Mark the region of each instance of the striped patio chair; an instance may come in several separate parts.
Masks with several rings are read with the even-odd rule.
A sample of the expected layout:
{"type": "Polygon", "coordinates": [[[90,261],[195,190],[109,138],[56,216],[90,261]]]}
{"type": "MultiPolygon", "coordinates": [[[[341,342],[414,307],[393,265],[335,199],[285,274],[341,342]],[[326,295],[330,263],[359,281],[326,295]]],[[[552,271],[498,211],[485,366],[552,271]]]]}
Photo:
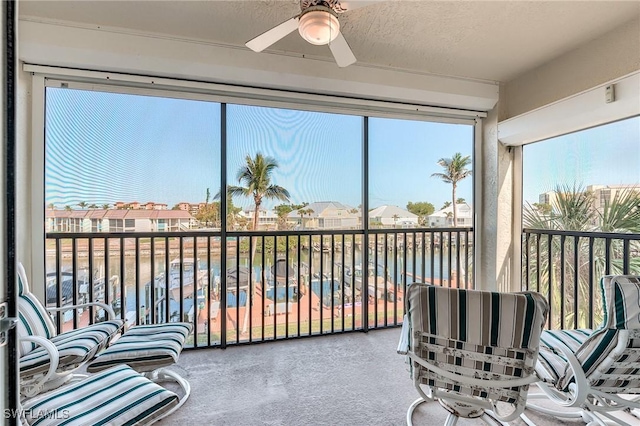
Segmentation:
{"type": "Polygon", "coordinates": [[[556,416],[582,418],[590,425],[603,425],[611,422],[621,425],[640,424],[640,419],[634,419],[629,423],[612,415],[613,411],[640,409],[640,404],[637,397],[623,397],[619,395],[640,395],[640,276],[604,276],[599,282],[603,296],[604,316],[602,325],[597,330],[556,330],[543,332],[539,357],[536,372],[543,381],[539,384],[543,394],[532,395],[532,399],[543,397],[548,398],[560,407],[572,407],[580,409],[571,411],[549,409],[529,403],[531,408],[556,416]]]}
{"type": "Polygon", "coordinates": [[[480,417],[488,424],[508,422],[519,417],[525,408],[529,384],[538,380],[534,373],[540,337],[548,310],[547,302],[543,296],[537,293],[503,293],[457,289],[415,283],[408,287],[406,298],[406,314],[398,353],[407,353],[414,385],[420,396],[409,408],[407,414],[407,424],[412,426],[412,415],[417,406],[426,401],[437,400],[449,413],[445,424],[454,425],[460,417],[471,418],[480,417]],[[495,407],[500,403],[500,411],[495,407]]]}
{"type": "Polygon", "coordinates": [[[24,267],[18,263],[18,329],[21,393],[28,398],[41,392],[58,387],[71,378],[73,372],[92,358],[109,344],[110,340],[123,329],[123,321],[116,318],[111,306],[96,302],[79,305],[75,305],[53,310],[74,309],[93,305],[102,308],[107,312],[108,320],[82,328],[58,334],[47,310],[30,291],[24,267]]]}
{"type": "Polygon", "coordinates": [[[171,414],[177,407],[179,400],[175,393],[160,386],[126,365],[119,365],[90,376],[79,381],[66,384],[50,392],[35,396],[22,403],[21,410],[21,424],[29,426],[87,426],[110,425],[114,426],[129,425],[149,425],[171,414]]]}

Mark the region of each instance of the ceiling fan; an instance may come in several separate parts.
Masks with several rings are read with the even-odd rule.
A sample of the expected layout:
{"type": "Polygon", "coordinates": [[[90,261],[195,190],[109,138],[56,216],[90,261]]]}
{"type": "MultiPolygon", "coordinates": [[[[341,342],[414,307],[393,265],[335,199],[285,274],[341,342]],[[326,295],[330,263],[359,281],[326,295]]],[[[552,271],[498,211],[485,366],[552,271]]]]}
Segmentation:
{"type": "Polygon", "coordinates": [[[318,45],[328,44],[336,62],[339,67],[345,67],[355,63],[356,59],[346,40],[340,31],[340,24],[338,20],[338,15],[353,9],[376,3],[376,1],[316,0],[300,0],[301,13],[280,24],[247,42],[246,46],[257,53],[262,51],[297,29],[302,37],[311,44],[318,45]]]}

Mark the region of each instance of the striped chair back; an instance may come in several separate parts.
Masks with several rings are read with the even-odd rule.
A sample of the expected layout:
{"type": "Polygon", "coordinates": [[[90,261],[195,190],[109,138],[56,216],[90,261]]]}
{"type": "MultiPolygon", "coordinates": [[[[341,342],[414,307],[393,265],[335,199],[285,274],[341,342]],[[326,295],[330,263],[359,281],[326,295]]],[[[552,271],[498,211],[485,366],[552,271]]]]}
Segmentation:
{"type": "MultiPolygon", "coordinates": [[[[19,318],[17,331],[19,341],[21,336],[40,336],[49,340],[56,336],[56,328],[48,313],[40,301],[30,292],[25,270],[22,264],[18,263],[18,314],[19,318]]],[[[27,342],[21,342],[18,347],[19,355],[21,357],[28,353],[36,347],[35,343],[27,342]]]]}
{"type": "MultiPolygon", "coordinates": [[[[534,372],[540,337],[548,310],[547,302],[543,296],[535,292],[517,293],[504,293],[447,288],[417,283],[408,287],[406,301],[406,311],[410,327],[409,348],[416,356],[430,364],[459,376],[496,381],[530,377],[534,372]]],[[[528,385],[508,387],[472,385],[440,375],[416,362],[411,362],[413,380],[432,388],[456,392],[465,395],[509,403],[524,409],[528,385]]]]}
{"type": "MultiPolygon", "coordinates": [[[[604,317],[602,325],[588,337],[575,352],[575,356],[582,366],[587,380],[591,387],[605,393],[640,393],[640,277],[628,275],[609,276],[602,277],[600,282],[604,307],[604,317]]],[[[556,386],[560,389],[566,389],[574,378],[572,370],[568,365],[556,386]]]]}

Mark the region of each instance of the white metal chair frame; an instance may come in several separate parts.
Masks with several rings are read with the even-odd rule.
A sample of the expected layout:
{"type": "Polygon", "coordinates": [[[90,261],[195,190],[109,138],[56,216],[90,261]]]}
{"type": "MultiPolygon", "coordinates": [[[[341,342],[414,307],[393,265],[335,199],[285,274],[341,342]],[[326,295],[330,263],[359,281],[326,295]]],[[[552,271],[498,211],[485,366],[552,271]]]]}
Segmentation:
{"type": "MultiPolygon", "coordinates": [[[[611,415],[610,413],[623,410],[640,409],[640,397],[628,399],[616,394],[601,391],[591,385],[586,377],[582,366],[571,350],[563,345],[559,345],[553,349],[559,350],[566,359],[573,373],[574,382],[570,383],[566,392],[561,391],[551,384],[542,381],[537,383],[542,393],[529,393],[529,399],[538,399],[547,398],[559,406],[565,408],[578,408],[579,410],[569,411],[549,409],[529,402],[526,407],[545,414],[565,418],[582,418],[590,426],[618,425],[623,426],[635,426],[611,415]]],[[[631,354],[640,355],[640,348],[628,348],[629,339],[640,339],[640,330],[618,330],[618,344],[601,364],[601,369],[611,367],[618,358],[631,354]]],[[[635,366],[640,369],[640,364],[635,366]]]]}
{"type": "MultiPolygon", "coordinates": [[[[60,365],[60,353],[54,343],[44,337],[36,335],[20,335],[19,340],[23,342],[30,342],[43,348],[48,355],[49,361],[48,371],[41,373],[37,373],[27,377],[21,377],[20,390],[21,395],[30,398],[42,392],[57,388],[72,378],[75,371],[82,365],[60,365]]],[[[91,307],[98,307],[105,311],[106,320],[115,320],[117,317],[112,307],[107,304],[97,301],[55,308],[49,308],[40,302],[31,292],[25,269],[21,263],[17,267],[18,276],[21,287],[21,297],[25,297],[37,305],[37,310],[41,311],[41,315],[59,314],[74,309],[83,309],[91,307]]],[[[108,345],[110,338],[96,345],[96,352],[108,345]]],[[[27,355],[35,350],[33,349],[23,356],[27,355]]],[[[85,377],[79,374],[78,378],[85,377]]],[[[90,361],[90,357],[84,361],[90,361]]]]}
{"type": "MultiPolygon", "coordinates": [[[[37,374],[28,379],[21,379],[20,390],[21,394],[28,398],[49,390],[57,388],[68,381],[73,377],[77,379],[86,377],[86,375],[74,373],[80,366],[73,368],[57,371],[60,366],[60,362],[59,351],[53,343],[44,337],[35,336],[21,336],[20,341],[28,341],[42,347],[49,355],[49,368],[47,372],[43,374],[37,374]]],[[[112,307],[102,302],[89,302],[81,304],[73,305],[57,308],[44,308],[49,313],[63,312],[73,309],[80,309],[87,308],[92,306],[99,307],[105,310],[107,320],[116,319],[117,317],[112,307]]]]}
{"type": "MultiPolygon", "coordinates": [[[[528,407],[541,412],[559,417],[574,418],[581,418],[590,426],[603,426],[609,424],[633,426],[623,420],[612,415],[613,412],[640,410],[640,326],[640,276],[630,275],[605,275],[600,280],[604,313],[602,325],[577,347],[572,347],[574,342],[565,338],[562,332],[551,332],[549,336],[554,358],[540,362],[538,366],[541,377],[545,377],[553,371],[549,381],[541,380],[539,384],[542,393],[529,395],[533,399],[546,397],[561,409],[549,409],[529,402],[528,407]],[[577,408],[567,413],[563,408],[577,408]],[[563,366],[559,359],[566,362],[563,366]]],[[[634,424],[640,424],[640,418],[634,424]]]]}
{"type": "MultiPolygon", "coordinates": [[[[420,396],[408,409],[406,419],[408,425],[413,426],[412,416],[416,408],[424,402],[437,400],[449,413],[444,425],[454,426],[460,418],[480,418],[487,424],[503,425],[521,416],[529,426],[534,424],[523,414],[526,404],[528,386],[539,380],[535,373],[535,363],[538,352],[538,341],[548,309],[546,301],[541,295],[533,293],[527,295],[530,310],[519,326],[511,330],[525,333],[531,332],[525,345],[524,334],[521,347],[505,347],[507,340],[496,340],[497,345],[488,345],[483,338],[475,337],[458,340],[450,335],[435,335],[423,330],[427,323],[420,325],[429,310],[434,318],[428,320],[432,331],[441,329],[435,313],[423,306],[422,294],[412,295],[412,287],[427,289],[434,286],[417,283],[410,286],[405,299],[405,314],[398,353],[408,355],[414,385],[420,396]],[[420,328],[412,331],[411,310],[416,308],[423,318],[415,320],[420,328]],[[512,412],[505,412],[496,405],[501,402],[513,407],[512,412]],[[476,362],[482,362],[488,369],[473,368],[476,362]],[[412,308],[409,303],[415,297],[419,304],[412,308]],[[499,341],[505,344],[501,348],[499,341]],[[454,363],[453,359],[461,361],[454,363]]],[[[435,296],[434,290],[430,303],[436,304],[438,299],[446,295],[435,296]]],[[[514,303],[517,297],[506,297],[505,303],[514,303]]],[[[446,312],[450,308],[445,304],[440,306],[440,312],[446,312]]],[[[500,309],[496,311],[498,317],[509,311],[500,309]]],[[[445,313],[441,319],[446,323],[449,314],[445,313]]],[[[482,302],[484,309],[489,307],[488,303],[482,302]]],[[[466,290],[469,298],[474,291],[466,290]]],[[[471,305],[471,298],[464,303],[471,305]]],[[[521,304],[518,310],[524,314],[521,304]]],[[[455,288],[444,291],[457,291],[455,288]]],[[[519,296],[518,303],[523,303],[519,296]]],[[[479,297],[476,291],[475,300],[479,297]]],[[[449,327],[456,325],[444,324],[449,327]]]]}
{"type": "MultiPolygon", "coordinates": [[[[486,423],[503,425],[522,416],[525,408],[524,401],[519,400],[514,410],[510,413],[500,413],[494,401],[467,396],[454,392],[444,391],[424,385],[428,388],[428,392],[423,391],[419,375],[414,375],[414,385],[421,397],[412,403],[407,412],[407,425],[412,426],[413,413],[418,406],[424,402],[437,400],[446,409],[450,412],[444,426],[455,426],[459,417],[473,418],[479,417],[486,423]]],[[[535,383],[538,379],[530,368],[526,377],[496,380],[488,379],[480,379],[452,373],[429,363],[411,351],[407,353],[411,361],[453,382],[466,387],[474,386],[479,388],[506,389],[514,387],[524,386],[535,383]]],[[[516,363],[498,363],[518,368],[526,369],[524,361],[516,363]]],[[[534,425],[525,417],[522,419],[530,425],[534,425]]]]}

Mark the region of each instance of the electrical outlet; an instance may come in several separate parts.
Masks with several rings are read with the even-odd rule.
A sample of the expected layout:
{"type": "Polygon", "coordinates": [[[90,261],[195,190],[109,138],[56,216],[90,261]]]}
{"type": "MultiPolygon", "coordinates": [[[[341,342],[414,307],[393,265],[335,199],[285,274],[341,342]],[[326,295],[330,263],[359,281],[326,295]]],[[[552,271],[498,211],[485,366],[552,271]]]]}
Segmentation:
{"type": "Polygon", "coordinates": [[[606,103],[611,103],[615,101],[615,92],[614,85],[612,84],[605,87],[605,99],[606,103]]]}

